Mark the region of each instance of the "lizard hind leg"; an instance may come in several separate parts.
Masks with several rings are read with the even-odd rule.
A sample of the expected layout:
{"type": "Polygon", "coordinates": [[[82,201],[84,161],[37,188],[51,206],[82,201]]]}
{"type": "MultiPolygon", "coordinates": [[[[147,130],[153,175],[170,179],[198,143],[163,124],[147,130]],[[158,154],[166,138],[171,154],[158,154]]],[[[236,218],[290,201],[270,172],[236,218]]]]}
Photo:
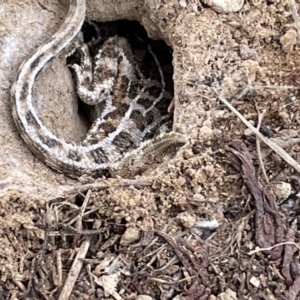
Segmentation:
{"type": "Polygon", "coordinates": [[[159,135],[152,139],[142,143],[138,148],[132,151],[125,154],[124,157],[109,167],[109,171],[112,177],[116,177],[118,176],[128,178],[132,177],[138,174],[143,172],[149,168],[156,162],[162,159],[167,155],[173,152],[178,148],[186,144],[188,141],[187,137],[179,133],[171,132],[167,133],[163,133],[159,135]]]}

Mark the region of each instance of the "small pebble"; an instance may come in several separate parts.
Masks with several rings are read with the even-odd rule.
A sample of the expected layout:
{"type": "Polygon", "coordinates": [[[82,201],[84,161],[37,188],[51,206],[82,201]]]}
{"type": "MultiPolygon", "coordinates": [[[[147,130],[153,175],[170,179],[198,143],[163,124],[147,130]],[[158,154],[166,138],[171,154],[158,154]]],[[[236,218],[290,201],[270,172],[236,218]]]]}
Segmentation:
{"type": "Polygon", "coordinates": [[[219,295],[217,298],[219,300],[236,300],[238,299],[236,293],[237,292],[235,292],[228,288],[227,290],[226,288],[226,291],[220,294],[219,295]]]}
{"type": "Polygon", "coordinates": [[[278,199],[283,200],[287,199],[292,193],[292,189],[291,184],[284,182],[278,182],[272,186],[274,194],[276,195],[278,199]]]}
{"type": "Polygon", "coordinates": [[[254,287],[258,288],[260,285],[260,280],[253,276],[250,278],[250,282],[254,287]]]}
{"type": "Polygon", "coordinates": [[[297,39],[298,35],[296,30],[292,29],[290,29],[280,38],[280,42],[282,46],[282,50],[287,53],[291,52],[293,50],[294,46],[297,42],[297,39]]]}
{"type": "Polygon", "coordinates": [[[140,238],[140,231],[136,228],[132,227],[128,227],[130,228],[127,228],[120,241],[120,243],[122,246],[126,246],[135,242],[139,240],[140,238]]]}
{"type": "Polygon", "coordinates": [[[204,3],[209,6],[216,11],[220,13],[228,13],[235,12],[239,11],[242,7],[244,3],[244,0],[203,0],[204,3]]]}

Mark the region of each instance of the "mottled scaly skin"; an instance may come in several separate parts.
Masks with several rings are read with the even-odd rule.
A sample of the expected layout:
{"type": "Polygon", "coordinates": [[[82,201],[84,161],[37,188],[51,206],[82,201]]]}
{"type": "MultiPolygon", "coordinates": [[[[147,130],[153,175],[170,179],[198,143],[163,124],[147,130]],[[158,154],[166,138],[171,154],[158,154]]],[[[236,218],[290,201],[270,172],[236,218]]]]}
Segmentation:
{"type": "MultiPolygon", "coordinates": [[[[105,49],[111,49],[112,56],[107,58],[105,56],[99,57],[99,70],[104,66],[103,59],[110,70],[109,75],[114,70],[119,67],[119,79],[107,77],[89,73],[88,77],[83,77],[83,67],[74,65],[74,70],[77,76],[77,90],[82,100],[89,104],[105,103],[105,108],[100,117],[93,125],[86,139],[80,144],[67,143],[47,129],[39,117],[33,105],[32,93],[35,80],[37,75],[47,64],[50,60],[56,57],[70,46],[78,34],[84,21],[86,9],[85,0],[70,0],[68,15],[58,31],[49,42],[41,46],[20,66],[17,77],[11,89],[12,113],[15,123],[22,137],[29,148],[39,159],[52,168],[71,177],[78,177],[84,175],[100,177],[108,169],[113,176],[129,177],[145,169],[148,159],[157,156],[161,156],[171,148],[181,146],[186,142],[186,138],[180,134],[174,132],[162,134],[151,140],[140,143],[147,132],[147,128],[156,124],[151,123],[144,124],[142,131],[140,124],[141,116],[147,116],[148,112],[154,114],[155,110],[154,103],[150,108],[146,108],[139,102],[142,96],[130,97],[126,94],[122,94],[123,107],[110,95],[114,85],[121,86],[120,82],[122,78],[133,86],[137,78],[134,74],[135,69],[132,60],[130,51],[122,39],[118,39],[117,46],[113,47],[108,44],[105,49]],[[118,120],[118,126],[112,127],[107,121],[120,110],[124,113],[118,120]],[[110,128],[109,134],[104,137],[99,134],[99,128],[103,125],[110,128]],[[83,88],[87,84],[93,85],[93,94],[88,96],[88,91],[83,88]],[[96,85],[92,76],[101,78],[101,84],[96,85]],[[120,56],[123,58],[120,66],[114,65],[120,56]]],[[[160,101],[161,95],[152,101],[160,101]]]]}

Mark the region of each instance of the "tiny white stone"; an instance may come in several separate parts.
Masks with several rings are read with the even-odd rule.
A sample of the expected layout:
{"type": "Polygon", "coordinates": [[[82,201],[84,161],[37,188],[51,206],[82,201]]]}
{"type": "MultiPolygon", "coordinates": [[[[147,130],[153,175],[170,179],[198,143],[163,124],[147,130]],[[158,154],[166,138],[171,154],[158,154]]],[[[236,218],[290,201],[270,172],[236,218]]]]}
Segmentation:
{"type": "Polygon", "coordinates": [[[219,225],[218,221],[215,219],[211,220],[203,220],[197,221],[194,225],[194,227],[205,229],[209,229],[211,230],[215,229],[219,227],[219,225]]]}
{"type": "Polygon", "coordinates": [[[260,280],[257,278],[253,276],[250,278],[250,283],[257,288],[260,286],[260,280]]]}
{"type": "Polygon", "coordinates": [[[244,3],[244,0],[204,0],[202,1],[216,11],[220,13],[228,13],[235,12],[239,11],[242,7],[244,3]]]}

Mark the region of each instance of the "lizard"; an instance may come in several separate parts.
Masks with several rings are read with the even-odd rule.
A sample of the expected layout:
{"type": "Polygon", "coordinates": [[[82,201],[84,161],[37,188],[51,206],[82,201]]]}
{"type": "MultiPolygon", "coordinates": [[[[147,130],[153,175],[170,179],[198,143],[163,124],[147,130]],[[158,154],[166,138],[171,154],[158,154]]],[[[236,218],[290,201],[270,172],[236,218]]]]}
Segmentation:
{"type": "Polygon", "coordinates": [[[129,86],[139,79],[134,73],[138,71],[134,66],[127,46],[122,46],[124,39],[110,39],[105,46],[105,49],[100,51],[99,60],[95,68],[101,81],[92,92],[88,89],[80,91],[85,81],[93,82],[91,76],[96,74],[89,73],[87,79],[83,77],[83,71],[86,66],[73,65],[77,78],[77,90],[81,97],[86,103],[94,105],[101,102],[104,108],[100,116],[94,123],[83,142],[79,144],[71,143],[65,141],[51,132],[43,123],[37,113],[33,104],[33,88],[36,78],[40,71],[44,69],[51,60],[70,50],[76,42],[85,19],[86,9],[86,0],[70,0],[68,13],[62,25],[49,41],[35,50],[21,65],[11,89],[11,95],[12,115],[17,128],[21,136],[29,148],[40,160],[53,169],[70,177],[76,178],[83,176],[101,177],[107,171],[114,177],[118,176],[128,178],[142,172],[147,166],[147,161],[163,155],[170,149],[180,147],[187,142],[187,138],[182,134],[174,132],[161,133],[149,140],[143,140],[147,134],[160,120],[140,126],[139,121],[150,113],[155,120],[155,104],[162,98],[162,94],[154,99],[147,97],[154,102],[146,108],[138,102],[145,94],[148,80],[143,79],[144,85],[136,95],[132,96],[128,87],[126,96],[122,99],[122,104],[114,99],[113,85],[118,85],[118,80],[125,79],[129,86]],[[118,117],[118,125],[111,127],[106,136],[102,136],[98,133],[102,125],[112,125],[111,117],[119,110],[124,114],[118,117]],[[115,54],[111,57],[106,57],[102,54],[109,48],[115,54]],[[111,69],[107,72],[99,73],[104,64],[111,69]],[[112,76],[113,71],[118,74],[120,79],[112,76]]]}

